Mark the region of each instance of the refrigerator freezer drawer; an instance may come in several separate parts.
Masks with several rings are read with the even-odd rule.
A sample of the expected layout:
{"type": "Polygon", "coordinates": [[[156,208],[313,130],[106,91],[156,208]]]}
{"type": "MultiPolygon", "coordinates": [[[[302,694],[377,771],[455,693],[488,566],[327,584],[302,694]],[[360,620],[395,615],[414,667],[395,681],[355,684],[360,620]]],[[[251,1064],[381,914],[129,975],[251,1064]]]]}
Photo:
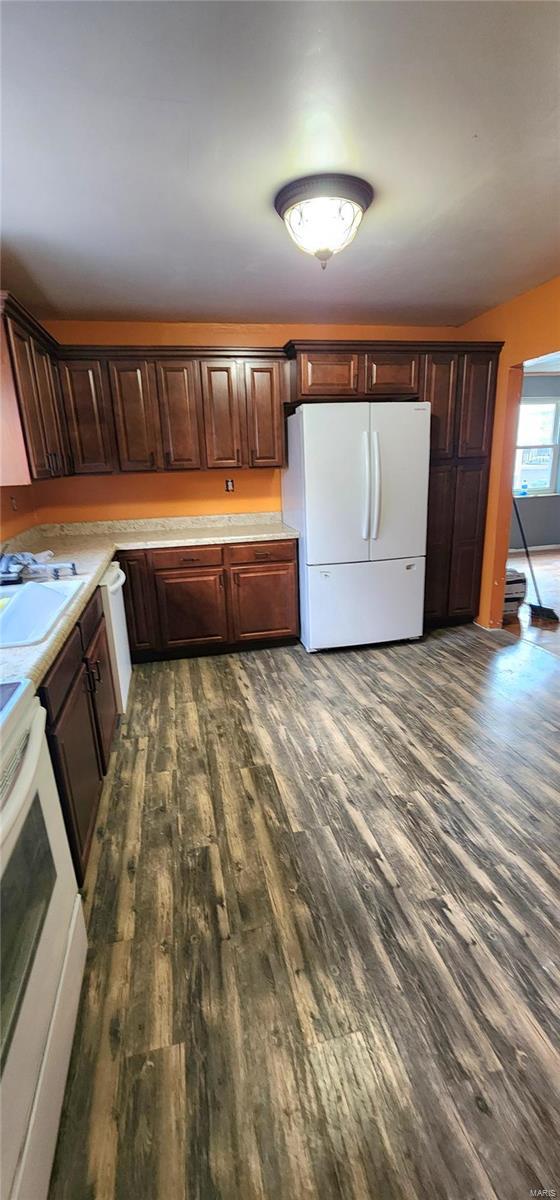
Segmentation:
{"type": "Polygon", "coordinates": [[[422,635],[425,562],[424,557],[381,561],[307,567],[308,613],[309,619],[304,644],[309,651],[334,647],[366,644],[418,637],[422,635]]]}

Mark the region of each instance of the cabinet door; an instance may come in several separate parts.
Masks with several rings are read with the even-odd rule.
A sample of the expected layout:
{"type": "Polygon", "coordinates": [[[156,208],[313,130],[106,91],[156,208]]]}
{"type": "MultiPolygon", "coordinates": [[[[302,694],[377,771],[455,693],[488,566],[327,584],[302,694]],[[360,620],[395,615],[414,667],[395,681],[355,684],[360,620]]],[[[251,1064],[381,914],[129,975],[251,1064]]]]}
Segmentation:
{"type": "Polygon", "coordinates": [[[69,691],[57,721],[51,728],[49,742],[79,883],[83,882],[102,784],[102,775],[91,695],[91,683],[86,666],[82,664],[69,691]]]}
{"type": "Polygon", "coordinates": [[[233,467],[242,465],[241,434],[241,409],[238,364],[204,360],[201,364],[207,467],[233,467]]]}
{"type": "Polygon", "coordinates": [[[86,662],[94,688],[93,694],[93,703],[102,767],[105,774],[107,770],[117,715],[117,708],[105,620],[103,616],[96,633],[88,648],[85,656],[86,662]]]}
{"type": "Polygon", "coordinates": [[[396,395],[400,396],[417,395],[419,390],[419,364],[420,356],[417,351],[378,351],[366,354],[366,393],[374,395],[396,395]]]}
{"type": "Polygon", "coordinates": [[[111,473],[113,469],[113,455],[112,418],[105,379],[100,362],[95,360],[61,361],[59,366],[63,400],[65,410],[73,471],[78,475],[111,473]]]}
{"type": "Polygon", "coordinates": [[[455,498],[448,612],[450,616],[472,618],[476,615],[478,609],[485,520],[488,470],[486,466],[465,466],[457,467],[457,478],[455,498]]]}
{"type": "Polygon", "coordinates": [[[37,343],[32,341],[32,351],[40,407],[51,476],[65,475],[66,469],[61,418],[55,373],[56,369],[48,352],[37,343]]]}
{"type": "Polygon", "coordinates": [[[460,397],[460,411],[458,457],[484,457],[490,454],[495,386],[496,360],[494,353],[477,351],[465,354],[463,361],[460,397]]]}
{"type": "Polygon", "coordinates": [[[51,478],[51,467],[34,365],[32,338],[10,320],[6,323],[18,398],[31,474],[34,479],[51,478]]]}
{"type": "Polygon", "coordinates": [[[319,351],[298,353],[297,366],[297,377],[298,393],[299,397],[312,396],[354,396],[363,391],[363,354],[340,351],[319,351]]]}
{"type": "Polygon", "coordinates": [[[147,552],[141,550],[121,552],[119,558],[126,576],[123,592],[131,652],[144,651],[155,648],[156,640],[153,595],[153,580],[147,552]]]}
{"type": "Polygon", "coordinates": [[[225,594],[225,574],[221,568],[201,568],[181,570],[155,571],[155,580],[160,633],[160,648],[165,649],[184,646],[224,642],[228,642],[228,627],[225,594]]]}
{"type": "Polygon", "coordinates": [[[431,404],[431,457],[441,460],[453,457],[456,407],[457,383],[459,355],[451,352],[432,352],[425,355],[423,399],[431,404]]]}
{"type": "Polygon", "coordinates": [[[132,472],[155,471],[161,467],[161,447],[158,417],[155,400],[151,365],[144,361],[136,360],[110,361],[109,367],[114,410],[118,453],[121,471],[132,472]]]}
{"type": "Polygon", "coordinates": [[[280,362],[245,362],[245,378],[247,417],[247,432],[249,465],[253,467],[262,466],[270,467],[282,465],[284,460],[283,435],[284,426],[283,407],[285,392],[285,366],[280,362]]]}
{"type": "Polygon", "coordinates": [[[188,361],[161,361],[156,364],[159,402],[164,454],[165,469],[196,469],[205,465],[202,450],[202,411],[199,362],[188,361]]]}
{"type": "Polygon", "coordinates": [[[266,638],[296,636],[298,632],[297,572],[295,562],[285,563],[259,564],[231,568],[231,593],[233,641],[243,641],[258,638],[266,638]]]}
{"type": "Polygon", "coordinates": [[[449,576],[454,513],[454,503],[456,476],[456,468],[449,466],[436,466],[431,468],[429,485],[425,591],[424,612],[425,618],[429,621],[446,618],[447,613],[449,589],[449,576]]]}

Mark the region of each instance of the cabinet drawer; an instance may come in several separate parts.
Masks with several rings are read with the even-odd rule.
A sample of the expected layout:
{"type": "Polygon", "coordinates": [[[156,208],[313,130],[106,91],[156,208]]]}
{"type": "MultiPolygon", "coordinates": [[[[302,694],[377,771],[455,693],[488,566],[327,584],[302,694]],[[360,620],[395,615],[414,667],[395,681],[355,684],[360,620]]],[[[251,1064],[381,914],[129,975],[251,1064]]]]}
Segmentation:
{"type": "Polygon", "coordinates": [[[292,540],[280,540],[269,542],[261,542],[229,545],[225,547],[225,560],[227,564],[235,564],[265,562],[279,562],[294,561],[296,553],[296,542],[292,540]]]}
{"type": "Polygon", "coordinates": [[[81,668],[83,653],[79,627],[75,626],[68,638],[63,648],[47,674],[39,690],[39,694],[42,702],[47,711],[49,723],[53,724],[57,718],[75,677],[81,668]]]}
{"type": "Polygon", "coordinates": [[[173,549],[157,549],[152,552],[153,569],[168,569],[192,566],[218,566],[222,564],[223,558],[223,550],[221,546],[195,546],[173,549]]]}
{"type": "Polygon", "coordinates": [[[77,625],[80,632],[82,649],[85,654],[98,627],[103,614],[101,594],[98,588],[88,603],[84,611],[78,620],[77,625]]]}

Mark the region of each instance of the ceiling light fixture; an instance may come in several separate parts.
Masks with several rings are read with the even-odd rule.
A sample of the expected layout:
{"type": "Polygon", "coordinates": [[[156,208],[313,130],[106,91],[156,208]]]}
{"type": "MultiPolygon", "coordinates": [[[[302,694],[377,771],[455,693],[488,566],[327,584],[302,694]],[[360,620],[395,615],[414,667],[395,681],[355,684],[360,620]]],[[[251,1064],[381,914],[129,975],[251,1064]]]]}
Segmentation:
{"type": "Polygon", "coordinates": [[[353,239],[361,222],[364,213],[371,204],[374,193],[370,184],[358,177],[342,174],[321,174],[300,178],[286,185],[278,192],[274,202],[275,209],[284,222],[289,233],[296,245],[305,252],[314,256],[320,261],[322,269],[326,268],[328,260],[347,246],[353,239]]]}

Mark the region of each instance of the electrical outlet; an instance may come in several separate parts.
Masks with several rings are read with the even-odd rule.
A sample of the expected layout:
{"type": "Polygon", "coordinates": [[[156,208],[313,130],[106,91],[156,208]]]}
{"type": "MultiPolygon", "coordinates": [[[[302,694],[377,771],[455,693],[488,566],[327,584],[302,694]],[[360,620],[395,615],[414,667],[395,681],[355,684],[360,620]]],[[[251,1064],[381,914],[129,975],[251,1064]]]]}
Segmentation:
{"type": "Polygon", "coordinates": [[[233,492],[234,490],[234,480],[232,479],[226,479],[225,482],[225,491],[228,492],[233,492]]]}

